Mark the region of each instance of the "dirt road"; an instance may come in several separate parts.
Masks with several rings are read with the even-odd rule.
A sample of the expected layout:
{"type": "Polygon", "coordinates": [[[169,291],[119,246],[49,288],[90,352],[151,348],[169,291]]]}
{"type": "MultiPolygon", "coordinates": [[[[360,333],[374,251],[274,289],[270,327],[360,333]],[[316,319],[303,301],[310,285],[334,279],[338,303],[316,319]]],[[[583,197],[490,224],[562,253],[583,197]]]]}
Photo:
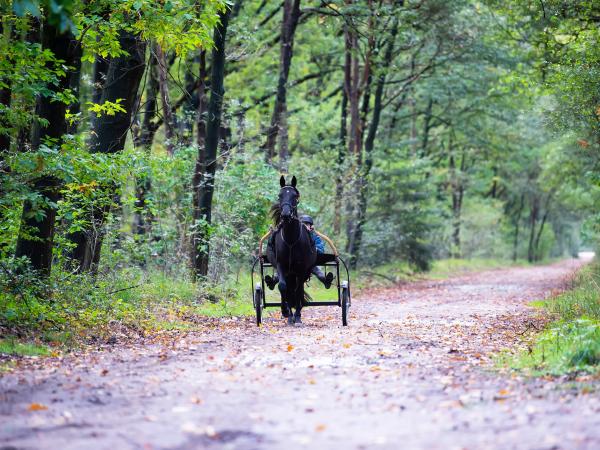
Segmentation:
{"type": "Polygon", "coordinates": [[[489,353],[517,344],[520,334],[535,323],[535,311],[526,305],[564,286],[565,280],[582,262],[571,260],[548,266],[487,271],[438,282],[424,281],[398,288],[367,292],[353,299],[349,327],[342,328],[339,308],[306,308],[303,328],[287,327],[281,319],[268,319],[260,330],[249,319],[208,321],[200,331],[165,344],[123,349],[116,345],[113,350],[46,362],[43,368],[9,374],[0,379],[0,449],[191,449],[220,448],[243,449],[375,449],[552,449],[600,449],[600,393],[574,390],[565,380],[530,380],[492,370],[489,353]]]}

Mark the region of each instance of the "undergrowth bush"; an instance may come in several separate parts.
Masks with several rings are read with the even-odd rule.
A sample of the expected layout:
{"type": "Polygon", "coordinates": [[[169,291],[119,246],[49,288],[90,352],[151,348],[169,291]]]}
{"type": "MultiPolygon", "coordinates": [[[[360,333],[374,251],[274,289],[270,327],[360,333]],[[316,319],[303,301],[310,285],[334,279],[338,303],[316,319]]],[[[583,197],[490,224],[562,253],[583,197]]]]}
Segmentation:
{"type": "Polygon", "coordinates": [[[22,340],[71,346],[83,343],[100,343],[135,338],[160,329],[193,329],[201,316],[213,317],[250,315],[254,313],[250,299],[250,280],[231,278],[222,283],[216,284],[208,282],[194,283],[187,277],[180,277],[156,269],[148,270],[140,268],[120,268],[94,276],[87,274],[76,274],[55,268],[49,278],[41,278],[30,269],[24,260],[3,260],[0,272],[0,336],[16,337],[22,340]]]}

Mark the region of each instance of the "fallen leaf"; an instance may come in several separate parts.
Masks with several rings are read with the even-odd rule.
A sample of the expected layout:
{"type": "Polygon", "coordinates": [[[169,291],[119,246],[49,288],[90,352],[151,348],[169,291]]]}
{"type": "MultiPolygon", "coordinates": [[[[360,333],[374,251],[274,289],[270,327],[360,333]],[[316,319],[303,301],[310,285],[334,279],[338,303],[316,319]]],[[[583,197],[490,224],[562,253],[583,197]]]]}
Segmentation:
{"type": "Polygon", "coordinates": [[[322,424],[320,424],[316,426],[315,431],[318,432],[322,432],[326,429],[326,425],[322,424]]]}
{"type": "Polygon", "coordinates": [[[289,344],[288,343],[287,350],[289,352],[290,352],[294,349],[293,345],[289,344]]]}
{"type": "Polygon", "coordinates": [[[38,411],[47,410],[48,408],[48,407],[42,404],[38,403],[31,403],[27,409],[30,411],[38,411]]]}

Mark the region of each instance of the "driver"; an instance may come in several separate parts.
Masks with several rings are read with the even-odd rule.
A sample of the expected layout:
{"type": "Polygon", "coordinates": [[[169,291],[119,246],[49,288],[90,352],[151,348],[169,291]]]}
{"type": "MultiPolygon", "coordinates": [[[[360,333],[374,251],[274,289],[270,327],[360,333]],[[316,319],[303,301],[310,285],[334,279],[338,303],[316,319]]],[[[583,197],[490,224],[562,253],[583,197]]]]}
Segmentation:
{"type": "MultiPolygon", "coordinates": [[[[324,244],[322,239],[316,232],[314,228],[314,223],[312,217],[308,215],[303,215],[299,217],[299,219],[309,232],[312,239],[315,244],[317,254],[321,254],[324,253],[324,244]]],[[[334,277],[333,273],[330,272],[325,275],[322,269],[318,266],[314,266],[311,272],[322,282],[326,289],[330,288],[334,277]]],[[[270,275],[265,276],[265,282],[272,291],[279,281],[277,272],[272,278],[270,275]]]]}

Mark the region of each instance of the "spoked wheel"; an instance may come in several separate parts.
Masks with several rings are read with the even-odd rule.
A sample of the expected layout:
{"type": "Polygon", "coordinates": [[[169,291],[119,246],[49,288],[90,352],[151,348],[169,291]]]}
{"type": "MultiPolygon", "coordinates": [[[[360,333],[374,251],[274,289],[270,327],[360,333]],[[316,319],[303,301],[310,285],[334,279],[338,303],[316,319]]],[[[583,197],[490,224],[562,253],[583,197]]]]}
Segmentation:
{"type": "Polygon", "coordinates": [[[346,280],[341,283],[341,296],[342,320],[343,326],[347,326],[348,324],[347,322],[348,310],[350,306],[350,293],[348,283],[346,280]]]}
{"type": "Polygon", "coordinates": [[[256,318],[257,326],[260,326],[262,320],[263,298],[263,291],[261,285],[257,283],[254,290],[253,295],[253,303],[256,313],[256,318]]]}

